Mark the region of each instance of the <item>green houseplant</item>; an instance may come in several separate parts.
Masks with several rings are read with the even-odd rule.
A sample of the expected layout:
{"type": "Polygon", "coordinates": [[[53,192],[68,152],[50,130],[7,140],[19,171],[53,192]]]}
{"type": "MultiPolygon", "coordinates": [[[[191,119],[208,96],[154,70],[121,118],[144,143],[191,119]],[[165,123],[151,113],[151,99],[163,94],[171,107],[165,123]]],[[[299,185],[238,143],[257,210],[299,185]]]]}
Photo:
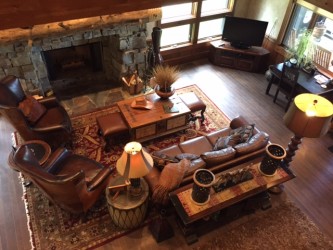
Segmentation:
{"type": "Polygon", "coordinates": [[[295,47],[291,48],[289,52],[291,54],[290,55],[289,59],[294,57],[297,61],[297,66],[299,67],[308,66],[312,64],[313,59],[316,48],[312,34],[312,30],[305,30],[304,32],[300,34],[298,38],[296,39],[296,43],[295,47]]]}

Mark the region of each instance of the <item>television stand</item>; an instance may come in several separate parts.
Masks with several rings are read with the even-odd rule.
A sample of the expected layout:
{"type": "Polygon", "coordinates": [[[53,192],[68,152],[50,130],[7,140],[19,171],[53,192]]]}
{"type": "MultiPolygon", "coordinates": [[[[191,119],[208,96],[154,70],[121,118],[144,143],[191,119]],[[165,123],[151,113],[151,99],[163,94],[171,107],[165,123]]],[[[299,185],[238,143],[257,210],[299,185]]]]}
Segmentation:
{"type": "Polygon", "coordinates": [[[252,48],[250,47],[252,46],[243,45],[245,44],[241,45],[243,44],[234,43],[230,43],[230,46],[236,49],[244,50],[252,48]]]}
{"type": "Polygon", "coordinates": [[[214,41],[210,43],[209,60],[214,64],[220,66],[226,67],[252,72],[264,72],[268,69],[269,54],[270,52],[266,49],[262,47],[256,47],[254,46],[247,49],[241,49],[233,47],[230,43],[219,40],[220,41],[214,41]]]}

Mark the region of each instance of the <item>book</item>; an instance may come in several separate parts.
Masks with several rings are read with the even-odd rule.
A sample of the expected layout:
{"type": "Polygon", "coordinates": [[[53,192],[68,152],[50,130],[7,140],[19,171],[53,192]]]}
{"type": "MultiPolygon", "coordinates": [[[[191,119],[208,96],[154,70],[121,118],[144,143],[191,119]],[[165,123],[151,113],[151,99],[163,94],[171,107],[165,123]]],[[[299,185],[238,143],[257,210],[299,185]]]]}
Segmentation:
{"type": "Polygon", "coordinates": [[[163,106],[165,113],[177,113],[179,112],[179,108],[178,110],[177,106],[173,105],[172,107],[170,104],[164,104],[163,106]]]}

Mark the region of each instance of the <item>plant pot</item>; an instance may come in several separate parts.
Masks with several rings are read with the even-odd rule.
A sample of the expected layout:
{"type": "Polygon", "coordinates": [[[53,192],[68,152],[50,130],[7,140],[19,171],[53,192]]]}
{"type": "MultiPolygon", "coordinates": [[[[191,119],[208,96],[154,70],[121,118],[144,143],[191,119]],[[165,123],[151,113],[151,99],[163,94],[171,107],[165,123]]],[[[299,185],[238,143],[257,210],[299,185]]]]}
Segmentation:
{"type": "Polygon", "coordinates": [[[210,190],[215,181],[215,175],[210,171],[206,169],[200,169],[196,170],[193,176],[194,183],[192,189],[191,198],[194,203],[198,205],[205,205],[203,204],[209,203],[208,202],[210,198],[210,190]]]}
{"type": "Polygon", "coordinates": [[[160,90],[160,86],[159,85],[155,85],[154,90],[157,95],[162,99],[167,99],[172,96],[175,92],[175,88],[172,87],[172,85],[170,91],[167,92],[160,90]]]}
{"type": "Polygon", "coordinates": [[[280,164],[282,159],[284,159],[286,155],[286,153],[285,149],[281,146],[277,144],[270,144],[266,146],[266,153],[262,161],[259,166],[259,170],[263,175],[267,176],[271,176],[275,175],[276,171],[280,164]]]}

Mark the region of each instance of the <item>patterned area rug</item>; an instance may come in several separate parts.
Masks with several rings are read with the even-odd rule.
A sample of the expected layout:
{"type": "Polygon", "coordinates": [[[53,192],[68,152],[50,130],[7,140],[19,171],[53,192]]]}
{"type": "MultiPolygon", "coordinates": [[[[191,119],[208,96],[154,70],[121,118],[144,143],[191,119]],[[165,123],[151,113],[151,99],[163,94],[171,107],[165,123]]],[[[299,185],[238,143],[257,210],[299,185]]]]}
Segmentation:
{"type": "Polygon", "coordinates": [[[252,214],[247,222],[239,224],[233,227],[229,225],[220,228],[216,234],[212,239],[205,243],[193,248],[193,250],[215,250],[219,249],[228,250],[240,250],[238,249],[255,250],[269,249],[276,250],[310,250],[314,249],[327,250],[333,250],[333,242],[328,239],[317,227],[299,208],[295,206],[293,202],[287,200],[283,202],[281,201],[270,209],[252,214]]]}
{"type": "MultiPolygon", "coordinates": [[[[115,226],[112,222],[109,214],[105,197],[101,197],[100,201],[87,213],[85,222],[74,216],[49,203],[45,196],[39,192],[37,188],[32,185],[24,190],[24,199],[26,206],[28,220],[28,224],[31,236],[31,241],[34,249],[92,249],[107,243],[132,231],[124,230],[115,226]]],[[[97,135],[96,117],[118,111],[116,106],[111,107],[82,115],[72,117],[72,122],[74,130],[74,153],[83,155],[95,160],[107,166],[113,166],[116,162],[123,150],[124,145],[122,144],[113,147],[109,154],[103,151],[104,140],[97,135]]],[[[185,133],[181,132],[168,136],[144,143],[143,145],[151,152],[215,130],[229,125],[230,119],[221,112],[208,98],[200,89],[193,85],[177,90],[177,94],[192,91],[197,94],[207,106],[205,114],[206,119],[202,125],[197,121],[191,123],[191,127],[185,133]]],[[[143,225],[147,224],[153,216],[151,212],[143,225]]]]}

